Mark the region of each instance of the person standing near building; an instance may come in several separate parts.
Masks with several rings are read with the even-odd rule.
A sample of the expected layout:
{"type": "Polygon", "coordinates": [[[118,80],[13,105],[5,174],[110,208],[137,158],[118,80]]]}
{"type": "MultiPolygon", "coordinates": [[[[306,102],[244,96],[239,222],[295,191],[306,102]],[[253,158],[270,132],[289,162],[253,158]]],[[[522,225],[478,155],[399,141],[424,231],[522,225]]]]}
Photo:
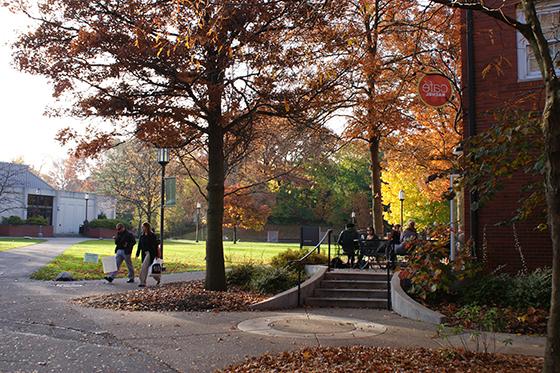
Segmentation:
{"type": "MultiPolygon", "coordinates": [[[[139,276],[140,282],[139,287],[145,287],[149,268],[156,258],[160,258],[161,256],[159,241],[155,233],[152,231],[149,223],[145,222],[142,226],[142,234],[139,239],[138,247],[136,253],[137,258],[141,252],[142,264],[141,271],[139,276]]],[[[152,274],[158,285],[160,284],[161,274],[152,274]]]]}
{"type": "Polygon", "coordinates": [[[127,283],[134,283],[134,269],[131,257],[133,246],[137,243],[132,233],[129,232],[122,223],[118,223],[116,226],[117,233],[114,239],[116,247],[115,247],[117,271],[111,273],[104,278],[110,283],[111,283],[117,275],[123,261],[125,262],[128,270],[128,279],[127,283]]]}

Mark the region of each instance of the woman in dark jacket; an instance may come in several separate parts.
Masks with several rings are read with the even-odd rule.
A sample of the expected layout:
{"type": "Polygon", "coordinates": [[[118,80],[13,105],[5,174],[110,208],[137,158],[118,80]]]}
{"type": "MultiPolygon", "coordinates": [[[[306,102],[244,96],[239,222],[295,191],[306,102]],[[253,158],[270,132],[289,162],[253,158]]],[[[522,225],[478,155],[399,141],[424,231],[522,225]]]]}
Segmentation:
{"type": "MultiPolygon", "coordinates": [[[[152,231],[149,223],[145,222],[142,226],[142,234],[140,237],[136,254],[137,258],[141,252],[142,264],[140,275],[140,282],[139,287],[145,287],[149,268],[155,259],[161,257],[160,250],[159,241],[156,235],[152,231]]],[[[152,275],[159,285],[161,279],[161,275],[152,275]]]]}

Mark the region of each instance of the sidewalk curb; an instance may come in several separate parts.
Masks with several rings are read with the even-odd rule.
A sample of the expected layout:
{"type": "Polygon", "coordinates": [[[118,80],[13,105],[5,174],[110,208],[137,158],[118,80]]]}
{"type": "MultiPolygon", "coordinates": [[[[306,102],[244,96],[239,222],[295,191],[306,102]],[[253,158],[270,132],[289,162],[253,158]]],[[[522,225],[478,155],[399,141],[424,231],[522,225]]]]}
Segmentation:
{"type": "MultiPolygon", "coordinates": [[[[297,286],[274,296],[258,303],[251,305],[250,309],[257,310],[274,310],[292,308],[298,307],[298,295],[297,286]]],[[[326,266],[321,266],[313,276],[301,284],[300,295],[302,304],[306,297],[312,295],[315,289],[328,271],[326,266]]]]}
{"type": "Polygon", "coordinates": [[[440,313],[432,310],[422,305],[415,301],[405,293],[400,284],[399,272],[395,272],[391,280],[391,299],[393,311],[402,316],[414,320],[427,322],[433,324],[441,324],[446,322],[446,317],[440,313]]]}

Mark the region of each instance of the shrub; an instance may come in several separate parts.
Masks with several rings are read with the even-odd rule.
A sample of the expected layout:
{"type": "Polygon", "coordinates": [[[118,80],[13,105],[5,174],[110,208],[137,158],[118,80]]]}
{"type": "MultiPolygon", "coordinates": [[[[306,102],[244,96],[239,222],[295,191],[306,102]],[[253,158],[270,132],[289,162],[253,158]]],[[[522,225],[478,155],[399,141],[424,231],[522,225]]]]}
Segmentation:
{"type": "Polygon", "coordinates": [[[410,279],[410,288],[408,292],[426,301],[434,301],[442,297],[446,297],[453,295],[457,292],[456,285],[459,281],[463,281],[473,277],[480,272],[480,267],[471,257],[468,250],[462,250],[458,252],[454,261],[449,261],[449,242],[447,239],[449,235],[448,229],[435,232],[436,241],[425,241],[419,240],[410,243],[413,245],[407,267],[405,271],[406,277],[410,279]]]}
{"type": "Polygon", "coordinates": [[[33,217],[29,217],[26,221],[27,224],[32,225],[48,225],[48,221],[45,217],[39,216],[31,216],[33,217]]]}
{"type": "Polygon", "coordinates": [[[257,266],[251,263],[243,264],[232,267],[226,274],[227,283],[230,285],[235,285],[247,290],[251,289],[251,281],[259,272],[263,272],[264,270],[263,266],[257,266]]]}
{"type": "MultiPolygon", "coordinates": [[[[287,264],[291,262],[299,259],[308,253],[309,249],[301,248],[303,249],[295,250],[289,249],[285,251],[278,254],[271,259],[271,265],[276,268],[285,268],[287,264]]],[[[328,259],[326,255],[314,252],[306,259],[304,264],[322,264],[327,265],[328,259]]]]}
{"type": "Polygon", "coordinates": [[[2,224],[7,225],[21,225],[25,224],[25,221],[18,216],[10,216],[8,217],[3,217],[2,220],[2,224]]]}
{"type": "Polygon", "coordinates": [[[493,306],[511,307],[519,309],[529,307],[542,308],[546,309],[550,307],[550,298],[552,282],[552,271],[550,268],[538,269],[528,274],[519,274],[515,277],[508,274],[492,275],[486,275],[463,285],[460,295],[460,302],[464,304],[473,304],[493,306]]]}
{"type": "Polygon", "coordinates": [[[93,228],[100,228],[115,229],[116,225],[120,223],[124,224],[128,229],[129,225],[123,221],[116,219],[94,219],[88,223],[88,227],[93,228]]]}
{"type": "Polygon", "coordinates": [[[496,307],[485,309],[478,305],[467,305],[460,308],[455,314],[455,316],[461,319],[469,325],[469,328],[481,329],[486,331],[497,332],[503,330],[506,325],[502,312],[496,307]]]}
{"type": "Polygon", "coordinates": [[[504,305],[508,303],[508,289],[511,285],[512,279],[508,274],[501,274],[497,275],[484,275],[470,281],[463,283],[459,291],[459,301],[463,304],[488,305],[492,306],[497,305],[504,305]]]}
{"type": "Polygon", "coordinates": [[[263,271],[254,276],[251,282],[251,288],[258,292],[266,294],[272,294],[279,293],[288,289],[289,289],[297,284],[297,277],[291,272],[282,268],[273,268],[275,269],[263,271]]]}

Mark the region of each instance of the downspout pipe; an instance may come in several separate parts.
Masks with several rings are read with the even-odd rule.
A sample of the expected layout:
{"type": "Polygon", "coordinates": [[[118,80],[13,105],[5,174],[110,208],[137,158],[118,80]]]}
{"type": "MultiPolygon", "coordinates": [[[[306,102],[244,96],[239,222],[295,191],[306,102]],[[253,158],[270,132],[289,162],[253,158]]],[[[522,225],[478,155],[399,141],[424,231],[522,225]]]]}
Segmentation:
{"type": "MultiPolygon", "coordinates": [[[[466,33],[467,63],[467,87],[468,109],[467,113],[468,129],[465,137],[467,141],[469,137],[477,135],[476,122],[476,100],[475,71],[474,46],[474,22],[473,9],[466,9],[466,33]]],[[[478,239],[479,227],[478,210],[471,207],[478,205],[478,194],[472,189],[469,194],[469,202],[470,212],[469,216],[470,234],[470,238],[473,243],[473,255],[478,258],[478,239]]]]}

